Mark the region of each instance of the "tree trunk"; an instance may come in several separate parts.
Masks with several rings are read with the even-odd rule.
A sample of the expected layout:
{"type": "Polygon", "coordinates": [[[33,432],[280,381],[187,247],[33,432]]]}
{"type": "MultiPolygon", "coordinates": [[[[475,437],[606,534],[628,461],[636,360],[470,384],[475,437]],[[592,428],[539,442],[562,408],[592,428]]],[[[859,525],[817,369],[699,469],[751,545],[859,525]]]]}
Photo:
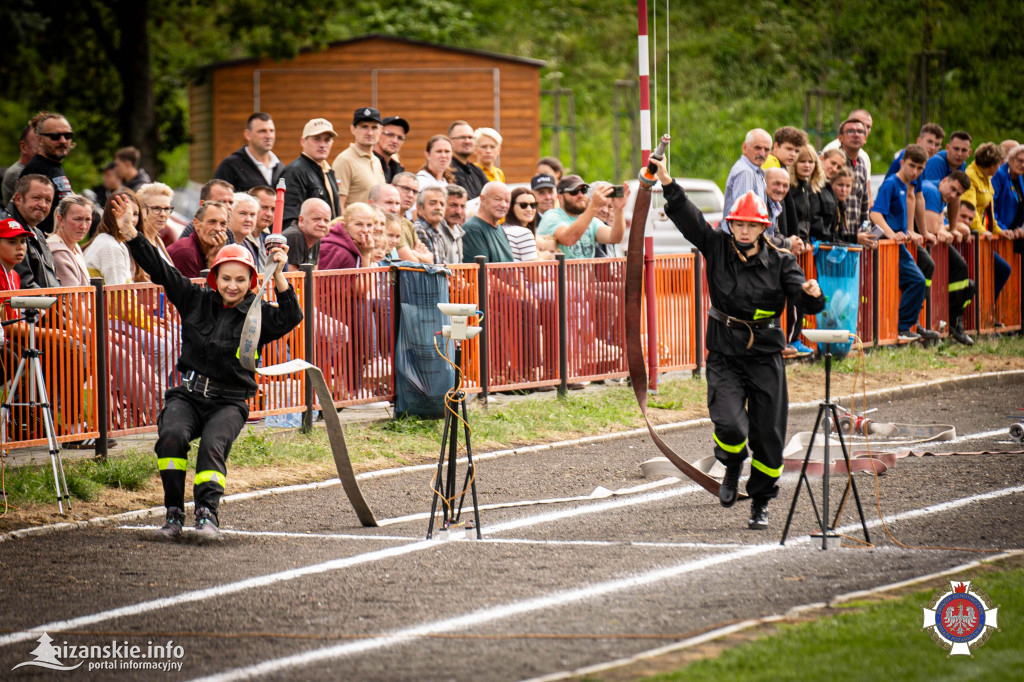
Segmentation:
{"type": "Polygon", "coordinates": [[[116,14],[119,30],[120,43],[116,51],[115,66],[123,86],[123,97],[119,113],[119,128],[123,144],[136,146],[141,151],[141,166],[155,179],[162,170],[157,161],[158,137],[151,69],[148,27],[149,0],[126,0],[118,3],[116,14]]]}

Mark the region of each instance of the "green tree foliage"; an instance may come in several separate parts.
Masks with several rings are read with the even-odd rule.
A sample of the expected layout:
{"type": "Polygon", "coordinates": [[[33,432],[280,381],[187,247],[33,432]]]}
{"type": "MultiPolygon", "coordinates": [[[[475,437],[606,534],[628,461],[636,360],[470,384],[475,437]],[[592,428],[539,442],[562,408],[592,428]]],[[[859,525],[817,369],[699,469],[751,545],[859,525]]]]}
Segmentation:
{"type": "MultiPolygon", "coordinates": [[[[411,0],[397,5],[365,0],[282,1],[278,0],[76,0],[57,13],[39,0],[24,0],[9,10],[6,24],[20,49],[6,59],[8,77],[0,81],[3,95],[0,152],[6,160],[16,155],[17,134],[29,114],[42,106],[65,111],[82,135],[74,164],[101,163],[120,145],[135,142],[117,116],[125,97],[141,97],[139,88],[127,88],[110,55],[130,29],[148,37],[155,126],[154,147],[167,154],[187,140],[187,82],[201,73],[201,66],[221,60],[260,55],[286,59],[304,47],[320,47],[330,40],[377,33],[543,59],[542,88],[570,87],[575,97],[579,171],[591,179],[611,176],[614,81],[636,78],[636,3],[625,0],[473,0],[411,0]],[[149,5],[146,25],[129,29],[123,23],[128,3],[149,5]]],[[[944,50],[946,70],[942,82],[933,83],[933,111],[941,90],[943,127],[969,130],[978,142],[1022,136],[1024,116],[1018,97],[1024,65],[1024,3],[947,0],[863,0],[853,3],[842,0],[696,0],[668,2],[671,19],[666,25],[666,1],[649,0],[655,135],[670,129],[675,172],[724,181],[746,129],[804,124],[804,92],[815,87],[842,94],[841,114],[861,105],[873,112],[875,123],[867,149],[879,165],[907,142],[907,110],[911,111],[910,142],[916,134],[918,102],[908,94],[908,81],[915,54],[923,50],[944,50]]],[[[829,140],[834,134],[834,103],[827,101],[821,134],[829,140]]],[[[553,108],[547,99],[542,105],[542,120],[550,122],[553,108]]],[[[551,133],[544,134],[541,154],[551,150],[551,133]]],[[[562,137],[562,157],[568,161],[568,139],[562,137]]]]}

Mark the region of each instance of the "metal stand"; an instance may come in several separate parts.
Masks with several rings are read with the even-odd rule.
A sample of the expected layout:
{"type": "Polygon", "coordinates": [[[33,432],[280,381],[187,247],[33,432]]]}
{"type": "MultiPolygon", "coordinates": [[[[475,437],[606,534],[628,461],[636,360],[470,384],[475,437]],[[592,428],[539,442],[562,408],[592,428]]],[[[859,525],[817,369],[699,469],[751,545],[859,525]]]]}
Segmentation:
{"type": "MultiPolygon", "coordinates": [[[[836,406],[831,400],[830,393],[831,355],[831,343],[824,343],[826,399],[820,403],[815,425],[812,433],[780,543],[784,545],[786,540],[802,485],[806,484],[808,494],[820,531],[811,535],[815,538],[820,536],[822,550],[839,545],[839,536],[834,530],[841,510],[852,488],[853,493],[866,541],[871,543],[853,473],[848,473],[847,484],[835,516],[829,526],[829,515],[830,444],[829,443],[831,427],[839,424],[839,414],[836,406]],[[817,507],[806,472],[818,431],[823,424],[824,446],[822,484],[822,509],[820,515],[817,507]]],[[[847,472],[851,471],[850,457],[841,431],[837,426],[836,431],[847,467],[847,472]]]]}
{"type": "Polygon", "coordinates": [[[21,321],[28,322],[29,336],[28,346],[21,349],[21,358],[3,403],[0,407],[0,442],[7,443],[7,422],[13,406],[21,406],[41,409],[57,496],[57,501],[60,514],[64,515],[64,504],[71,510],[70,498],[62,461],[59,444],[56,439],[52,408],[49,402],[41,362],[42,352],[36,348],[35,335],[35,325],[40,311],[30,308],[26,308],[22,317],[3,322],[5,326],[21,321]],[[21,379],[28,366],[28,402],[14,402],[21,379]]]}
{"type": "MultiPolygon", "coordinates": [[[[432,538],[438,502],[442,496],[442,518],[439,524],[439,531],[445,535],[453,524],[458,524],[460,520],[467,487],[471,491],[475,526],[477,539],[482,539],[475,476],[475,467],[472,457],[465,393],[461,388],[452,396],[457,403],[455,410],[446,404],[444,426],[436,475],[434,481],[436,485],[432,487],[432,502],[427,535],[427,540],[432,538]],[[467,469],[461,493],[456,493],[456,466],[458,447],[458,422],[462,421],[467,457],[467,469]],[[453,508],[455,499],[458,494],[458,510],[453,508]],[[447,470],[443,470],[447,453],[447,470]],[[461,420],[458,417],[461,409],[461,420]]],[[[456,340],[455,365],[460,368],[462,364],[462,345],[456,340]]],[[[471,529],[467,523],[467,532],[471,529]]]]}

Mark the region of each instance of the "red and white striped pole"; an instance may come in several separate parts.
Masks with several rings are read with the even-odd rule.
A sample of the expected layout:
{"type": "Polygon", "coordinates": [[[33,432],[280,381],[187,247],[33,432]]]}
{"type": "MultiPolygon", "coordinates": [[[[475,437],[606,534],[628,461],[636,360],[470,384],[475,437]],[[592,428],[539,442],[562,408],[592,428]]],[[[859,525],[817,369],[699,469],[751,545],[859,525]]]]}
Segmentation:
{"type": "Polygon", "coordinates": [[[640,137],[642,166],[646,167],[651,153],[652,138],[650,104],[649,73],[649,52],[647,6],[647,0],[638,0],[638,52],[640,103],[640,137]]]}

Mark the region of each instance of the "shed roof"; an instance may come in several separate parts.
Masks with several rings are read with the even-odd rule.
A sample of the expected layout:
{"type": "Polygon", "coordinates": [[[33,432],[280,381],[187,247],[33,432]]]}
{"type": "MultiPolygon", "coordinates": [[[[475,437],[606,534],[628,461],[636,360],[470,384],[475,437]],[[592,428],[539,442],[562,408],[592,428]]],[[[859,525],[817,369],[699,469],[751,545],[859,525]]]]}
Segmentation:
{"type": "MultiPolygon", "coordinates": [[[[540,68],[546,65],[546,61],[469,48],[457,47],[391,35],[372,33],[344,40],[329,43],[325,49],[346,46],[370,40],[386,40],[455,52],[475,56],[533,66],[540,68]]],[[[204,69],[214,69],[225,66],[232,66],[259,62],[264,57],[249,57],[235,60],[226,60],[205,65],[204,69]]],[[[300,49],[299,54],[325,50],[310,48],[300,49]]]]}

